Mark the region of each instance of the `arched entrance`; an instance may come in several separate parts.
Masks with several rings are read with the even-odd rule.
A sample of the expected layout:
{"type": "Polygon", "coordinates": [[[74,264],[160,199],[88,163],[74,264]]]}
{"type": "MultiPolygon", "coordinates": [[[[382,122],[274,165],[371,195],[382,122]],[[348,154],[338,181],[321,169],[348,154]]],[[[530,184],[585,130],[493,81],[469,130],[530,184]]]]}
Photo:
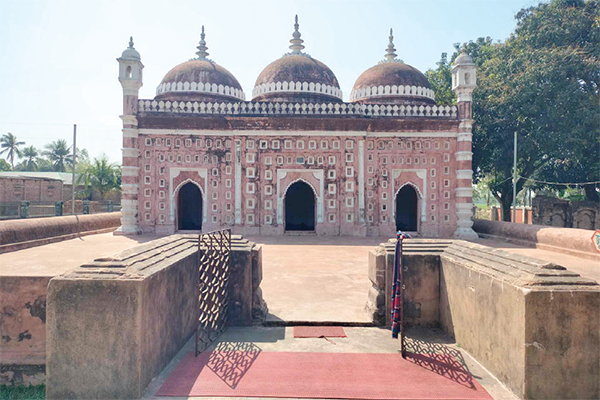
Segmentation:
{"type": "Polygon", "coordinates": [[[398,191],[396,198],[396,229],[403,231],[417,231],[418,201],[418,196],[414,188],[410,185],[406,185],[398,191]]]}
{"type": "Polygon", "coordinates": [[[178,194],[178,230],[202,230],[202,195],[200,189],[194,184],[190,182],[181,187],[178,194]]]}
{"type": "Polygon", "coordinates": [[[285,196],[285,231],[315,231],[315,196],[311,187],[304,182],[299,181],[292,184],[288,189],[285,196]]]}

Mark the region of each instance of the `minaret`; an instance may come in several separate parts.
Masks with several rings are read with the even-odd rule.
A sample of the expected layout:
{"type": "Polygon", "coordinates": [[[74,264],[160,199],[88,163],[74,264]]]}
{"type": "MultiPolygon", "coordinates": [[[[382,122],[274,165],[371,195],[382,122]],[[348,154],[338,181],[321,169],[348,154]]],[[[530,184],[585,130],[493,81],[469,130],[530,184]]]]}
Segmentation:
{"type": "Polygon", "coordinates": [[[456,176],[456,187],[455,191],[457,215],[458,215],[457,228],[454,234],[454,238],[467,240],[478,239],[478,234],[472,230],[473,195],[472,180],[473,173],[472,166],[472,94],[476,86],[476,67],[472,59],[467,53],[463,45],[460,55],[455,59],[452,70],[452,89],[457,95],[458,114],[460,122],[458,132],[455,170],[456,176]]]}
{"type": "Polygon", "coordinates": [[[122,56],[116,60],[119,62],[119,80],[123,89],[123,114],[121,118],[123,122],[122,175],[122,198],[121,202],[122,208],[121,226],[114,234],[130,235],[141,233],[138,223],[138,212],[139,170],[138,159],[139,155],[137,109],[139,90],[142,85],[142,72],[143,66],[140,55],[133,46],[133,41],[130,37],[129,47],[123,51],[122,56]]]}

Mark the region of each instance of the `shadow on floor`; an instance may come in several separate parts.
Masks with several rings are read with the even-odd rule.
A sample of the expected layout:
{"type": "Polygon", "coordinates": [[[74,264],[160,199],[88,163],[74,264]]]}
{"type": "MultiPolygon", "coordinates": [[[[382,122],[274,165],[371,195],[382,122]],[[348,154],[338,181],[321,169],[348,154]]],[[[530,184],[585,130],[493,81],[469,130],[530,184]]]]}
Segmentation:
{"type": "Polygon", "coordinates": [[[319,246],[376,246],[389,240],[389,237],[366,237],[344,236],[301,236],[244,236],[245,238],[258,244],[279,245],[293,245],[298,246],[302,245],[319,246]]]}
{"type": "Polygon", "coordinates": [[[451,341],[444,337],[438,337],[436,341],[406,336],[405,341],[406,360],[471,389],[476,389],[472,378],[479,378],[471,374],[461,352],[444,344],[451,341]]]}
{"type": "Polygon", "coordinates": [[[226,384],[231,388],[235,389],[261,352],[261,348],[251,342],[220,342],[213,351],[209,353],[208,361],[206,365],[211,370],[226,384]]]}

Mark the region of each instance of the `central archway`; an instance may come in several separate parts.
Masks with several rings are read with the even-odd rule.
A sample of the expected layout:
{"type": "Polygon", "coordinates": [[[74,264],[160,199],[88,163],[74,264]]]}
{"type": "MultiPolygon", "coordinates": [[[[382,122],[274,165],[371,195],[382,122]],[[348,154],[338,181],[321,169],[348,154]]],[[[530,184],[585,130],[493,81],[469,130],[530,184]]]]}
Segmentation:
{"type": "Polygon", "coordinates": [[[178,194],[178,230],[202,230],[202,194],[199,188],[193,183],[189,182],[181,187],[178,194]]]}
{"type": "Polygon", "coordinates": [[[304,182],[299,181],[292,184],[288,189],[285,195],[285,231],[315,231],[315,195],[312,188],[304,182]]]}
{"type": "Polygon", "coordinates": [[[418,196],[415,190],[411,185],[407,184],[399,190],[396,196],[396,230],[417,232],[417,220],[418,200],[418,196]]]}

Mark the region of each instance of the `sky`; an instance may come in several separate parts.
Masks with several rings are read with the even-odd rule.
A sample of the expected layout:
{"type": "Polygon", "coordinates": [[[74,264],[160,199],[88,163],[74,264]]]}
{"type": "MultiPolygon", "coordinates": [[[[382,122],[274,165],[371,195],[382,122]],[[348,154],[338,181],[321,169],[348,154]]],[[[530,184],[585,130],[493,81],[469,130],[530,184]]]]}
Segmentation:
{"type": "Polygon", "coordinates": [[[329,66],[337,76],[346,102],[355,81],[361,73],[383,59],[390,29],[394,29],[396,53],[405,62],[424,72],[436,66],[442,52],[453,53],[453,44],[488,35],[495,40],[505,40],[515,28],[514,16],[521,8],[537,5],[536,0],[398,0],[393,1],[317,0],[236,1],[218,0],[160,1],[146,0],[52,0],[0,0],[0,135],[11,132],[28,145],[41,149],[52,140],[63,139],[72,144],[73,124],[77,124],[77,148],[87,148],[92,158],[107,154],[111,161],[121,163],[121,133],[122,89],[118,80],[118,58],[132,35],[145,67],[140,99],[154,98],[156,87],[171,68],[194,57],[200,36],[201,26],[205,26],[209,57],[235,75],[249,100],[255,80],[264,67],[287,52],[293,29],[294,15],[298,14],[305,52],[329,66]]]}

